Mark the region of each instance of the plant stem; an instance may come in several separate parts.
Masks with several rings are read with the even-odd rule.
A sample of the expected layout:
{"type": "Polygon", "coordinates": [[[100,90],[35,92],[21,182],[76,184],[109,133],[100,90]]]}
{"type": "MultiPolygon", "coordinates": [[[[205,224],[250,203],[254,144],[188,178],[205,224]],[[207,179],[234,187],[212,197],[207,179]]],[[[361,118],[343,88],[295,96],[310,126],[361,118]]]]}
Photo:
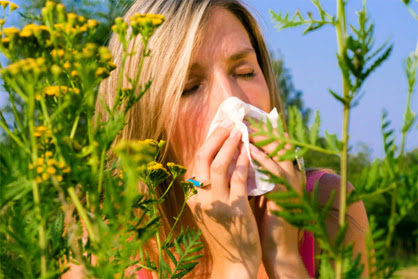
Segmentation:
{"type": "Polygon", "coordinates": [[[120,96],[123,79],[124,71],[125,66],[127,57],[127,43],[126,45],[124,42],[123,47],[122,61],[119,74],[117,87],[116,91],[116,95],[115,102],[113,106],[113,113],[119,107],[120,99],[121,96],[120,96]]]}
{"type": "Polygon", "coordinates": [[[25,136],[23,132],[24,131],[23,126],[20,120],[20,118],[17,111],[14,100],[9,90],[9,97],[10,103],[12,106],[13,113],[19,128],[23,138],[26,143],[26,139],[25,136]]]}
{"type": "MultiPolygon", "coordinates": [[[[46,240],[46,235],[44,226],[44,222],[40,206],[41,201],[40,198],[40,194],[38,184],[36,180],[32,179],[32,189],[35,207],[35,213],[37,218],[39,222],[38,228],[39,236],[39,244],[41,251],[41,260],[40,258],[41,266],[41,277],[45,278],[47,274],[47,253],[46,249],[47,245],[46,240]]],[[[29,133],[31,145],[31,153],[32,161],[34,165],[38,158],[38,154],[36,139],[34,133],[34,128],[35,124],[34,121],[35,103],[34,92],[30,92],[33,94],[29,94],[28,103],[28,117],[29,133]]]]}
{"type": "Polygon", "coordinates": [[[177,224],[184,210],[186,204],[186,200],[185,200],[180,211],[180,212],[176,218],[175,218],[176,220],[171,229],[166,239],[166,241],[170,241],[170,239],[175,227],[177,224]]]}
{"type": "Polygon", "coordinates": [[[97,238],[95,234],[94,233],[93,228],[89,219],[82,205],[75,192],[75,190],[73,186],[72,186],[68,188],[68,192],[70,197],[76,208],[79,214],[80,218],[84,221],[84,225],[85,225],[88,232],[88,236],[93,243],[97,243],[97,238]]]}
{"type": "Polygon", "coordinates": [[[106,151],[104,148],[101,153],[100,164],[99,174],[98,187],[98,194],[101,195],[102,189],[103,174],[104,166],[104,161],[106,153],[106,151]]]}
{"type": "MultiPolygon", "coordinates": [[[[348,102],[344,103],[343,116],[342,139],[343,148],[341,152],[341,177],[340,196],[339,219],[339,224],[341,228],[344,225],[346,212],[346,193],[347,177],[348,145],[348,134],[350,110],[350,91],[347,82],[342,74],[343,88],[343,96],[348,102]]],[[[340,57],[344,57],[346,50],[345,44],[346,42],[346,29],[345,8],[345,4],[344,0],[337,0],[337,18],[336,31],[339,55],[340,57]]],[[[335,274],[337,279],[343,278],[343,262],[342,255],[340,252],[335,260],[335,274]]]]}
{"type": "MultiPolygon", "coordinates": [[[[408,90],[408,94],[405,112],[405,117],[404,122],[405,124],[407,112],[410,111],[411,101],[411,99],[415,84],[412,84],[408,90]]],[[[406,141],[406,137],[407,131],[404,131],[404,129],[402,129],[402,140],[400,149],[400,153],[399,155],[402,161],[403,161],[405,146],[406,141]]],[[[414,54],[416,59],[418,59],[418,40],[417,42],[416,49],[414,54]]],[[[415,59],[415,72],[416,74],[418,63],[415,59]]]]}
{"type": "Polygon", "coordinates": [[[0,122],[0,127],[2,127],[7,133],[10,137],[11,138],[26,152],[30,154],[31,154],[30,150],[22,143],[18,137],[11,132],[7,126],[7,122],[6,124],[2,119],[0,122]]]}
{"type": "Polygon", "coordinates": [[[144,61],[146,56],[147,56],[147,52],[148,40],[144,40],[142,54],[140,65],[138,70],[136,74],[136,76],[132,85],[132,89],[135,90],[138,83],[139,82],[140,74],[142,71],[144,61]]]}
{"type": "Polygon", "coordinates": [[[75,120],[70,134],[70,138],[73,139],[74,139],[75,134],[77,129],[80,118],[80,114],[78,115],[77,115],[75,120]]]}

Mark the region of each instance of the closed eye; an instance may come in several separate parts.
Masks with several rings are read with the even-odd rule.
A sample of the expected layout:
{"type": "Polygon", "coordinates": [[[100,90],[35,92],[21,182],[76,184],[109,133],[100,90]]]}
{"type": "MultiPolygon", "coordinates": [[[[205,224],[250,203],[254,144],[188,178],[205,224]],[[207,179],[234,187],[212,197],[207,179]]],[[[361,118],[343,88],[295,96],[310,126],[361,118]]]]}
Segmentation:
{"type": "Polygon", "coordinates": [[[183,96],[191,94],[198,90],[200,86],[200,84],[198,84],[193,86],[192,86],[183,90],[182,95],[183,96]]]}
{"type": "Polygon", "coordinates": [[[234,76],[238,78],[249,79],[253,78],[254,76],[255,78],[255,72],[253,69],[251,72],[243,73],[235,74],[234,76]]]}

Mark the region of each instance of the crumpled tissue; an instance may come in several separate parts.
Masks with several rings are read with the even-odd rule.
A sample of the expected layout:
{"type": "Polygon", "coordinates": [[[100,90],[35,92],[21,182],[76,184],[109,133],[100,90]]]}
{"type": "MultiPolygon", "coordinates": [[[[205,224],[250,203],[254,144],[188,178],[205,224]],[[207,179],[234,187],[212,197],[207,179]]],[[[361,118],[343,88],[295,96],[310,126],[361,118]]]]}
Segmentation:
{"type": "Polygon", "coordinates": [[[247,125],[244,124],[243,120],[250,118],[265,122],[269,119],[275,129],[279,118],[279,115],[275,107],[269,114],[260,109],[252,105],[246,103],[236,97],[230,97],[221,104],[209,128],[208,137],[223,121],[228,119],[232,121],[237,129],[242,133],[242,141],[250,159],[251,165],[248,176],[247,183],[247,191],[249,196],[260,196],[270,191],[275,187],[274,183],[267,182],[268,176],[258,171],[259,167],[255,165],[252,161],[250,150],[249,134],[247,125]]]}

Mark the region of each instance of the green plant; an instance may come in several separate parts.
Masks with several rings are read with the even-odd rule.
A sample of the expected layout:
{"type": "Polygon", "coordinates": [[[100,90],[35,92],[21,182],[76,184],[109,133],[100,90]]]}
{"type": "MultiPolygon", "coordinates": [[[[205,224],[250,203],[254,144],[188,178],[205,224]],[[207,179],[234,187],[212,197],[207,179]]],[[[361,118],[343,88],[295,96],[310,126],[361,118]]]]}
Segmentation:
{"type": "MultiPolygon", "coordinates": [[[[338,139],[336,135],[325,132],[325,143],[318,145],[320,118],[317,112],[313,125],[308,129],[304,126],[302,117],[296,108],[288,109],[288,135],[285,134],[284,124],[279,121],[277,130],[273,129],[271,123],[265,126],[259,123],[252,123],[258,128],[254,136],[262,135],[268,138],[255,144],[261,147],[275,141],[280,143],[270,156],[278,156],[280,160],[287,160],[302,155],[311,150],[324,154],[337,155],[340,159],[341,186],[339,200],[339,229],[335,241],[331,241],[325,227],[325,221],[335,197],[335,192],[324,207],[320,206],[317,200],[318,188],[311,194],[306,193],[300,194],[293,189],[287,181],[270,173],[271,181],[285,185],[288,192],[279,192],[267,195],[285,210],[275,213],[297,227],[313,232],[323,252],[321,256],[320,278],[359,278],[363,269],[360,263],[360,255],[353,255],[351,246],[342,244],[348,227],[345,218],[347,206],[357,201],[385,193],[390,194],[391,211],[386,229],[375,230],[376,226],[372,217],[368,245],[368,278],[391,278],[397,267],[396,262],[390,259],[390,251],[395,227],[418,202],[418,185],[416,180],[417,166],[405,165],[403,161],[406,136],[411,129],[416,118],[411,109],[410,103],[416,79],[418,50],[409,56],[406,63],[406,71],[409,87],[407,98],[407,104],[402,131],[402,142],[399,154],[395,154],[397,149],[394,138],[394,131],[390,127],[390,122],[384,112],[382,119],[382,128],[386,157],[381,161],[377,161],[365,169],[357,185],[356,191],[346,194],[348,146],[348,127],[351,108],[359,102],[360,90],[366,78],[389,57],[392,47],[388,42],[374,49],[374,24],[370,21],[366,8],[366,1],[363,1],[363,9],[357,12],[358,22],[357,27],[350,25],[350,33],[347,29],[346,8],[348,1],[337,0],[337,15],[332,16],[322,8],[320,0],[310,0],[318,11],[319,18],[315,18],[310,12],[305,18],[298,10],[292,18],[288,13],[284,14],[271,12],[279,30],[300,26],[306,26],[304,34],[320,29],[324,24],[335,27],[338,49],[337,57],[342,76],[342,95],[330,90],[331,95],[343,106],[343,123],[342,138],[338,139]],[[289,142],[292,147],[285,154],[277,155],[289,142]],[[336,264],[334,269],[331,263],[336,264]]],[[[409,1],[403,1],[408,5],[409,1]]]]}
{"type": "MultiPolygon", "coordinates": [[[[14,117],[11,121],[0,114],[0,125],[11,144],[1,143],[0,160],[1,169],[0,194],[0,277],[39,278],[58,278],[67,271],[69,262],[82,265],[87,277],[112,278],[135,277],[139,268],[155,271],[159,277],[177,278],[191,271],[201,256],[197,254],[203,247],[199,240],[200,232],[182,228],[179,235],[174,234],[175,223],[170,234],[163,238],[157,233],[161,222],[158,207],[164,200],[164,195],[157,198],[155,188],[167,185],[167,192],[176,180],[186,172],[184,167],[169,162],[166,167],[157,162],[165,143],[151,140],[139,141],[122,141],[113,147],[112,143],[124,126],[125,117],[129,110],[147,91],[152,82],[142,85],[138,84],[140,72],[134,77],[129,77],[131,88],[117,88],[117,100],[113,107],[105,107],[110,119],[93,121],[98,85],[116,68],[109,50],[94,43],[95,33],[100,23],[72,13],[67,13],[64,5],[48,1],[41,11],[42,25],[28,24],[21,30],[14,28],[2,28],[6,19],[1,19],[1,39],[0,50],[9,59],[10,65],[2,67],[0,72],[14,112],[14,117]],[[153,238],[157,243],[158,258],[154,262],[142,247],[153,238]],[[137,188],[138,183],[144,183],[147,187],[147,193],[138,193],[137,188]],[[14,102],[17,98],[22,105],[23,119],[19,114],[14,102]],[[80,131],[79,126],[85,127],[85,131],[80,131]],[[133,88],[141,88],[138,93],[133,88]]],[[[118,18],[112,29],[117,33],[124,47],[123,54],[124,62],[131,54],[126,51],[127,44],[139,35],[144,45],[141,65],[150,53],[147,44],[154,31],[164,22],[164,16],[136,14],[129,24],[118,18]],[[128,36],[127,28],[132,28],[132,33],[128,36]]],[[[183,183],[184,197],[183,209],[188,198],[196,192],[190,184],[183,183]]],[[[3,11],[10,13],[18,7],[14,4],[6,1],[0,1],[3,11]]],[[[120,80],[125,77],[122,66],[120,80]]]]}

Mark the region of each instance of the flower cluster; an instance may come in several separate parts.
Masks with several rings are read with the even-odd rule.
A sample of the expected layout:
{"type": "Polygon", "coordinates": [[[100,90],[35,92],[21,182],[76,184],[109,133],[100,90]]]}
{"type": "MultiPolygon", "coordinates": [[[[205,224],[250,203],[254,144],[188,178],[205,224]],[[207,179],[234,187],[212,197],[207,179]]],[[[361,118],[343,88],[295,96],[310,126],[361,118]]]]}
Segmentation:
{"type": "Polygon", "coordinates": [[[147,168],[148,176],[151,182],[153,183],[154,187],[160,184],[167,179],[170,175],[166,168],[160,163],[153,161],[147,164],[147,168]]]}
{"type": "Polygon", "coordinates": [[[41,126],[35,126],[34,129],[33,135],[37,138],[38,146],[38,148],[40,151],[48,148],[49,145],[53,143],[52,132],[49,128],[43,125],[39,125],[41,126]]]}
{"type": "MultiPolygon", "coordinates": [[[[42,92],[42,96],[52,96],[59,97],[67,94],[68,92],[74,94],[78,95],[80,91],[78,88],[72,89],[74,88],[69,88],[65,86],[47,86],[42,92]]],[[[36,100],[40,100],[41,99],[41,95],[39,93],[35,95],[36,100]]]]}
{"type": "Polygon", "coordinates": [[[47,181],[52,178],[56,179],[56,181],[61,182],[63,179],[63,175],[67,174],[71,171],[71,167],[67,165],[63,162],[58,162],[52,158],[53,155],[51,151],[46,151],[42,156],[38,158],[35,164],[30,164],[28,169],[32,170],[35,169],[36,175],[36,182],[39,184],[47,181]]]}
{"type": "Polygon", "coordinates": [[[169,162],[168,164],[167,162],[167,166],[173,176],[174,180],[175,179],[181,176],[186,173],[186,168],[183,166],[178,164],[172,163],[174,162],[169,162]]]}
{"type": "Polygon", "coordinates": [[[130,19],[133,34],[136,36],[136,35],[141,34],[145,40],[149,39],[157,28],[165,21],[165,17],[163,15],[151,14],[143,14],[135,13],[130,19]]]}
{"type": "MultiPolygon", "coordinates": [[[[2,30],[0,47],[2,51],[8,58],[12,57],[15,53],[22,53],[22,51],[34,55],[41,45],[43,51],[50,51],[53,47],[67,46],[69,41],[73,45],[83,42],[84,37],[93,35],[99,27],[99,22],[92,19],[88,20],[84,17],[71,13],[66,13],[64,4],[57,4],[49,0],[42,10],[43,21],[44,25],[28,24],[22,30],[12,27],[2,30]]],[[[0,26],[3,26],[5,19],[0,20],[0,26]]]]}
{"type": "Polygon", "coordinates": [[[126,155],[130,156],[137,165],[146,165],[150,162],[154,160],[158,152],[158,142],[148,139],[143,141],[121,141],[114,147],[114,152],[119,155],[126,155]]]}
{"type": "Polygon", "coordinates": [[[27,98],[29,93],[23,88],[27,88],[28,83],[31,84],[37,84],[38,81],[49,72],[49,70],[45,58],[41,57],[35,59],[31,58],[23,59],[11,64],[6,68],[2,68],[0,71],[2,78],[9,83],[12,88],[24,98],[27,98]]]}

